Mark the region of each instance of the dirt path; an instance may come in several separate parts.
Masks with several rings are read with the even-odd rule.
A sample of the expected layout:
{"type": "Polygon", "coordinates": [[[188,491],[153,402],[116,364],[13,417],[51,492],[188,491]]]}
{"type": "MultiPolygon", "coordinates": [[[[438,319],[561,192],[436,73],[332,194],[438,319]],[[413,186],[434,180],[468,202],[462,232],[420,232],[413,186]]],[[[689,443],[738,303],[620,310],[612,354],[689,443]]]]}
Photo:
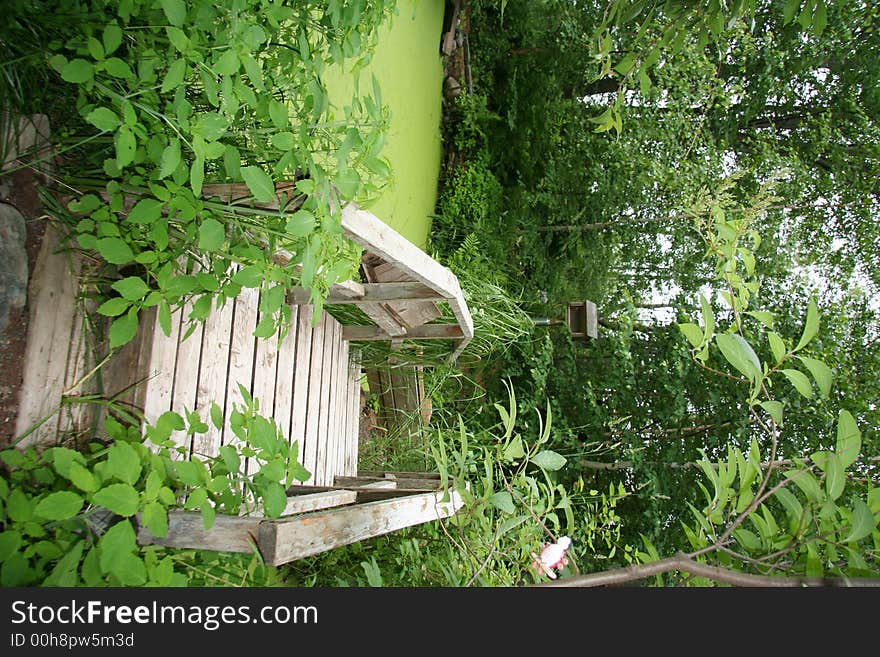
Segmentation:
{"type": "MultiPolygon", "coordinates": [[[[0,337],[0,447],[5,447],[14,436],[20,388],[22,384],[24,356],[27,338],[29,303],[22,308],[10,308],[8,324],[0,337]]],[[[45,229],[46,222],[42,214],[40,200],[37,189],[42,179],[30,169],[22,169],[2,177],[5,183],[8,179],[12,183],[6,185],[8,194],[4,194],[0,201],[13,205],[24,216],[26,223],[26,247],[29,276],[33,271],[45,229]]]]}

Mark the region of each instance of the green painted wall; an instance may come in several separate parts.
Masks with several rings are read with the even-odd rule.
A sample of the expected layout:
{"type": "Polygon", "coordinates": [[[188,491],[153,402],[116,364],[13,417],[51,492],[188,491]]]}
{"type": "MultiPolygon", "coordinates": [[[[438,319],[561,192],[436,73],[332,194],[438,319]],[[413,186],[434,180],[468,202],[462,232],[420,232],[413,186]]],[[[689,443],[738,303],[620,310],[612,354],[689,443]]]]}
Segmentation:
{"type": "MultiPolygon", "coordinates": [[[[380,31],[377,48],[369,67],[361,75],[361,90],[370,89],[371,73],[379,80],[383,103],[390,108],[391,120],[383,155],[390,161],[394,178],[392,186],[369,210],[418,246],[424,247],[431,227],[431,216],[434,212],[441,157],[440,121],[441,117],[443,69],[439,50],[444,10],[444,0],[398,0],[398,12],[380,31]]],[[[355,88],[349,67],[342,70],[333,67],[326,72],[324,79],[332,98],[350,98],[355,88]]]]}

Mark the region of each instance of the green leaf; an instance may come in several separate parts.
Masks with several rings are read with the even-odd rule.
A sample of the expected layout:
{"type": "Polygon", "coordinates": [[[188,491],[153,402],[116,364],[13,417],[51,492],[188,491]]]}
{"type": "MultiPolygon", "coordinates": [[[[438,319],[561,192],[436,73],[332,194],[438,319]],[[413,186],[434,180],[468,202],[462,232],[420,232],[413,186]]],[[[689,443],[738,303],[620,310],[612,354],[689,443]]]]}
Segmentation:
{"type": "Polygon", "coordinates": [[[341,195],[345,199],[354,199],[358,193],[361,184],[361,180],[356,170],[342,164],[333,178],[333,182],[338,189],[341,195]]]}
{"type": "Polygon", "coordinates": [[[159,305],[158,314],[158,320],[163,333],[166,337],[170,337],[171,333],[171,312],[169,303],[163,298],[159,305]]]}
{"type": "Polygon", "coordinates": [[[512,497],[510,493],[506,491],[502,491],[496,493],[489,497],[488,502],[493,506],[508,514],[514,514],[515,509],[512,497]]]}
{"type": "Polygon", "coordinates": [[[9,559],[12,555],[19,551],[19,547],[22,541],[22,537],[21,532],[14,530],[7,530],[0,533],[0,563],[4,562],[9,559]]]}
{"type": "Polygon", "coordinates": [[[210,412],[211,421],[215,428],[222,429],[224,417],[223,416],[223,411],[217,403],[212,401],[210,412]]]}
{"type": "Polygon", "coordinates": [[[134,447],[130,443],[119,441],[108,448],[107,463],[107,473],[125,483],[132,484],[136,483],[140,476],[142,466],[140,457],[134,447]]]}
{"type": "Polygon", "coordinates": [[[134,554],[137,550],[136,537],[130,521],[123,521],[115,524],[102,536],[98,543],[100,568],[103,573],[115,576],[125,585],[142,585],[146,580],[146,570],[142,561],[134,554]]]}
{"type": "Polygon", "coordinates": [[[775,333],[771,331],[772,332],[768,332],[767,337],[773,356],[775,360],[775,364],[779,364],[784,358],[787,352],[783,339],[775,333]]]}
{"type": "Polygon", "coordinates": [[[107,24],[103,30],[102,41],[105,56],[112,54],[121,44],[123,36],[123,32],[122,30],[115,21],[114,21],[107,24]]]}
{"type": "Polygon", "coordinates": [[[813,358],[798,356],[799,359],[810,372],[816,382],[822,397],[827,398],[830,393],[833,380],[833,375],[831,369],[823,362],[813,358]]]}
{"type": "Polygon", "coordinates": [[[71,83],[80,84],[92,79],[94,72],[94,65],[84,59],[74,59],[66,63],[61,72],[62,79],[71,83]]]}
{"type": "Polygon", "coordinates": [[[120,297],[116,297],[107,300],[98,307],[98,314],[107,317],[117,317],[126,311],[132,303],[120,297]]]}
{"type": "Polygon", "coordinates": [[[49,495],[38,502],[34,510],[34,514],[48,520],[55,521],[66,520],[76,515],[82,508],[84,501],[80,495],[70,491],[58,491],[49,495]]]}
{"type": "Polygon", "coordinates": [[[810,500],[821,503],[825,500],[825,496],[812,473],[807,470],[801,469],[796,470],[785,471],[784,476],[794,482],[810,500]]]}
{"type": "Polygon", "coordinates": [[[813,390],[809,380],[802,372],[792,369],[783,369],[781,371],[789,381],[797,390],[800,394],[806,398],[811,398],[813,395],[813,390]]]}
{"type": "Polygon", "coordinates": [[[92,498],[95,503],[108,509],[115,514],[125,517],[129,517],[133,515],[137,512],[139,504],[139,494],[132,486],[126,483],[117,483],[103,488],[95,493],[92,498]]]}
{"type": "Polygon", "coordinates": [[[713,336],[715,329],[715,324],[714,313],[710,303],[703,295],[700,296],[701,306],[701,313],[704,325],[704,341],[708,342],[709,339],[713,336]]]}
{"type": "Polygon", "coordinates": [[[251,265],[241,269],[232,276],[232,282],[246,288],[250,288],[259,287],[263,280],[264,273],[262,268],[258,265],[251,265]]]}
{"type": "Polygon", "coordinates": [[[232,445],[224,445],[218,449],[220,456],[230,473],[235,473],[239,472],[241,465],[241,461],[237,451],[232,445]]]}
{"type": "Polygon", "coordinates": [[[273,134],[270,139],[271,144],[276,148],[280,150],[285,151],[292,149],[296,142],[294,134],[290,132],[279,132],[273,134]]]}
{"type": "Polygon", "coordinates": [[[286,491],[282,485],[276,482],[271,482],[262,489],[262,494],[263,506],[266,516],[272,518],[279,517],[286,507],[287,501],[286,491]]]}
{"type": "Polygon", "coordinates": [[[119,169],[123,169],[133,161],[136,150],[136,139],[134,134],[129,126],[124,125],[116,132],[115,139],[116,164],[119,169]]]}
{"type": "Polygon", "coordinates": [[[110,348],[114,349],[130,342],[136,334],[138,329],[138,317],[137,308],[131,308],[127,314],[119,317],[113,321],[109,330],[110,348]]]}
{"type": "Polygon", "coordinates": [[[278,130],[282,130],[288,127],[289,121],[288,106],[273,98],[269,102],[269,113],[271,121],[278,130]]]}
{"type": "Polygon", "coordinates": [[[780,488],[773,493],[785,510],[792,523],[800,523],[803,519],[803,508],[795,495],[786,488],[780,488]]]}
{"type": "Polygon", "coordinates": [[[862,500],[857,498],[854,502],[852,512],[852,528],[850,533],[844,541],[846,543],[857,541],[870,535],[873,531],[875,523],[873,514],[867,504],[862,500]]]}
{"type": "Polygon", "coordinates": [[[301,238],[307,236],[314,230],[316,223],[316,218],[311,212],[304,210],[299,210],[288,219],[285,229],[286,233],[292,237],[297,238],[301,238]]]}
{"type": "Polygon", "coordinates": [[[794,350],[798,351],[805,346],[814,338],[818,331],[819,327],[819,317],[817,307],[815,301],[811,300],[808,305],[807,316],[801,338],[794,350]]]}
{"type": "MultiPolygon", "coordinates": [[[[190,40],[182,30],[174,27],[168,26],[165,30],[167,37],[177,51],[184,55],[189,50],[190,44],[190,40]]],[[[186,69],[185,61],[182,59],[178,59],[169,68],[169,72],[166,77],[171,74],[171,68],[177,66],[180,61],[180,74],[182,77],[186,69]]],[[[162,91],[166,92],[176,87],[176,85],[166,88],[164,82],[162,91]]]]}
{"type": "Polygon", "coordinates": [[[260,202],[273,202],[275,199],[275,187],[272,178],[258,166],[246,166],[241,169],[241,174],[248,188],[256,200],[260,202]]]}
{"type": "Polygon", "coordinates": [[[698,325],[691,323],[679,323],[678,327],[694,348],[698,348],[703,343],[703,331],[698,325]]]}
{"type": "Polygon", "coordinates": [[[825,482],[827,495],[832,500],[838,499],[842,493],[845,486],[846,480],[845,470],[838,456],[830,452],[825,464],[826,480],[825,482]]]}
{"type": "Polygon", "coordinates": [[[168,532],[168,517],[166,508],[161,504],[157,502],[150,502],[144,506],[141,516],[142,521],[147,527],[151,533],[158,537],[165,537],[168,532]]]}
{"type": "Polygon", "coordinates": [[[104,132],[113,132],[120,124],[120,120],[117,114],[111,110],[105,107],[99,107],[90,112],[84,119],[88,122],[104,132]]]}
{"type": "Polygon", "coordinates": [[[519,460],[525,456],[525,452],[522,439],[518,434],[503,450],[502,458],[506,461],[511,462],[519,460]]]}
{"type": "Polygon", "coordinates": [[[197,197],[201,196],[204,179],[204,159],[197,157],[192,163],[190,171],[190,186],[195,196],[197,197]]]}
{"type": "Polygon", "coordinates": [[[737,334],[719,334],[715,336],[716,343],[727,361],[736,369],[750,380],[754,382],[761,378],[762,373],[760,361],[749,343],[737,334]]]}
{"type": "Polygon", "coordinates": [[[749,315],[757,319],[766,327],[772,331],[775,319],[775,314],[770,312],[762,311],[747,311],[745,314],[749,315]]]}
{"type": "Polygon", "coordinates": [[[85,492],[94,492],[99,488],[98,483],[93,473],[81,464],[75,462],[71,464],[69,472],[69,478],[74,485],[85,492]]]}
{"type": "Polygon", "coordinates": [[[224,244],[226,237],[225,226],[211,216],[203,221],[199,227],[199,235],[198,248],[203,251],[208,252],[216,251],[224,244]]]}
{"type": "Polygon", "coordinates": [[[836,444],[835,451],[843,467],[846,468],[858,459],[861,449],[861,433],[855,420],[848,410],[840,410],[838,418],[836,444]]]}
{"type": "Polygon", "coordinates": [[[213,69],[218,75],[233,75],[239,70],[240,64],[238,56],[235,50],[230,48],[224,52],[214,64],[213,69]]]}
{"type": "Polygon", "coordinates": [[[802,0],[786,0],[783,10],[783,14],[784,24],[792,23],[800,7],[802,0]]]}
{"type": "Polygon", "coordinates": [[[149,292],[149,288],[145,282],[139,277],[132,276],[120,280],[113,283],[111,287],[121,295],[123,299],[130,301],[136,301],[141,299],[149,292]]]}
{"type": "Polygon", "coordinates": [[[127,243],[120,238],[112,237],[97,239],[96,246],[97,250],[106,261],[110,263],[119,265],[128,263],[134,260],[134,255],[127,243]]]}
{"type": "Polygon", "coordinates": [[[159,200],[152,198],[145,198],[138,201],[128,213],[127,218],[128,222],[140,225],[152,223],[161,216],[165,205],[159,200]]]}
{"type": "Polygon", "coordinates": [[[44,581],[42,586],[55,587],[71,587],[76,586],[79,582],[78,568],[84,548],[84,541],[80,540],[75,543],[73,547],[67,549],[64,555],[56,564],[52,571],[44,581]]]}
{"type": "Polygon", "coordinates": [[[562,468],[568,460],[561,455],[551,450],[543,450],[539,452],[531,459],[533,463],[546,470],[551,471],[556,471],[562,468]]]}
{"type": "Polygon", "coordinates": [[[188,486],[198,486],[201,482],[201,480],[198,465],[192,461],[177,461],[174,465],[176,471],[179,478],[182,483],[188,486]]]}
{"type": "Polygon", "coordinates": [[[258,338],[268,338],[276,332],[276,323],[272,315],[266,315],[261,318],[252,334],[258,338]]]}
{"type": "Polygon", "coordinates": [[[175,138],[165,148],[162,153],[160,165],[159,179],[165,178],[173,173],[179,165],[181,161],[181,150],[180,141],[175,138]]]}
{"type": "Polygon", "coordinates": [[[119,58],[114,58],[106,59],[103,63],[103,67],[111,76],[122,79],[129,79],[135,77],[133,72],[129,65],[126,62],[119,58]]]}
{"type": "Polygon", "coordinates": [[[206,501],[200,506],[200,510],[202,519],[202,524],[205,531],[209,531],[213,526],[216,516],[216,511],[210,503],[206,501]]]}
{"type": "Polygon", "coordinates": [[[763,401],[759,404],[771,417],[778,427],[783,425],[783,403],[775,400],[766,400],[768,401],[763,401]]]}
{"type": "Polygon", "coordinates": [[[184,0],[160,0],[162,8],[170,24],[179,28],[182,26],[186,17],[186,5],[184,0]]]}

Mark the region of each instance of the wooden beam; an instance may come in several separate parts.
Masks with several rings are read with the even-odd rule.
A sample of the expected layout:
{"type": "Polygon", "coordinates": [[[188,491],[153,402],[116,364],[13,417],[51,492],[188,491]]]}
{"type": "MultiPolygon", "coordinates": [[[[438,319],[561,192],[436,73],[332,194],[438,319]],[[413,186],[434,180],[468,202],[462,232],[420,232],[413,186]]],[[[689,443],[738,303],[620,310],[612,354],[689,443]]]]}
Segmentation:
{"type": "MultiPolygon", "coordinates": [[[[367,283],[363,284],[347,281],[361,288],[359,296],[347,293],[337,284],[331,287],[329,295],[325,301],[325,305],[353,304],[357,305],[380,302],[403,300],[432,301],[443,300],[442,295],[436,291],[420,282],[413,282],[367,283]]],[[[310,303],[310,292],[307,288],[299,287],[293,287],[288,294],[289,303],[296,305],[304,305],[310,303]]],[[[346,290],[350,292],[353,288],[346,286],[346,290]]]]}
{"type": "MultiPolygon", "coordinates": [[[[286,506],[280,517],[330,508],[355,503],[358,494],[352,490],[324,490],[310,493],[289,495],[286,506]]],[[[258,504],[249,510],[243,510],[242,515],[263,517],[262,505],[258,504]]]]}
{"type": "Polygon", "coordinates": [[[369,212],[362,210],[354,203],[350,203],[342,209],[342,227],[348,237],[395,267],[411,275],[414,279],[439,292],[449,303],[461,327],[463,342],[456,351],[455,355],[459,354],[468,340],[473,337],[473,322],[458,281],[454,274],[369,212]]]}
{"type": "Polygon", "coordinates": [[[407,527],[444,518],[454,514],[463,504],[460,495],[455,491],[449,491],[449,500],[443,503],[444,492],[425,493],[295,516],[291,518],[264,522],[259,528],[259,541],[260,551],[267,564],[279,565],[331,549],[395,531],[407,527]]]}
{"type": "Polygon", "coordinates": [[[139,527],[137,539],[140,545],[153,545],[189,549],[201,549],[225,552],[250,553],[255,552],[262,517],[243,517],[218,514],[211,529],[205,531],[200,511],[174,511],[168,512],[168,534],[164,537],[157,537],[138,520],[139,527]]]}
{"type": "MultiPolygon", "coordinates": [[[[405,339],[462,339],[462,328],[456,324],[429,324],[412,329],[405,334],[405,339]]],[[[375,341],[392,340],[392,336],[385,332],[381,328],[374,326],[348,325],[343,327],[343,339],[350,341],[375,341]]]]}

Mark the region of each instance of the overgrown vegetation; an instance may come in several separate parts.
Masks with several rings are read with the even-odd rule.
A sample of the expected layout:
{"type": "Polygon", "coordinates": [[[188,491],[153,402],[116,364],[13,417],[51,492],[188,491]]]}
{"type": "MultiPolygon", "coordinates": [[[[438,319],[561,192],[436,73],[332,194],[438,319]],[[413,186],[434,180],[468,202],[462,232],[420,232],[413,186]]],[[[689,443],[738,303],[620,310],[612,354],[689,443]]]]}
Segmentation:
{"type": "MultiPolygon", "coordinates": [[[[195,564],[189,583],[372,586],[513,586],[547,581],[532,565],[543,545],[568,535],[573,541],[558,583],[580,585],[632,582],[667,585],[840,583],[877,578],[880,549],[877,429],[878,370],[877,244],[878,10],[867,3],[813,1],[706,3],[615,0],[605,5],[474,0],[468,3],[474,91],[449,102],[444,136],[448,153],[429,249],[462,280],[478,335],[454,368],[436,345],[393,353],[397,363],[426,365],[434,420],[418,439],[390,443],[398,463],[420,463],[453,482],[468,504],[454,517],[334,550],[275,569],[263,569],[256,558],[220,562],[203,553],[137,548],[127,519],[102,534],[89,526],[90,508],[104,507],[125,518],[150,506],[154,532],[181,494],[206,514],[238,508],[245,488],[271,512],[297,470],[280,471],[271,423],[246,411],[242,436],[267,476],[243,481],[231,452],[200,466],[149,453],[128,429],[88,451],[5,452],[3,582],[183,584],[178,566],[195,564]],[[535,327],[532,317],[562,318],[566,303],[587,298],[599,305],[600,340],[576,344],[562,327],[535,327]],[[132,564],[137,582],[117,569],[132,564]]],[[[263,288],[266,336],[285,320],[284,289],[294,283],[312,287],[317,305],[330,284],[351,274],[354,261],[334,219],[338,202],[378,193],[387,170],[378,156],[385,122],[378,91],[353,100],[344,117],[329,116],[319,78],[320,67],[343,58],[368,56],[370,35],[392,3],[322,2],[305,11],[266,0],[225,4],[160,1],[97,5],[67,24],[15,22],[50,45],[35,66],[78,108],[65,144],[81,158],[66,180],[76,198],[57,211],[76,232],[76,247],[100,255],[109,289],[100,311],[113,318],[111,344],[124,345],[143,307],[160,306],[160,319],[185,299],[195,300],[194,322],[243,286],[263,288]],[[241,183],[249,199],[241,205],[205,198],[209,184],[241,183]],[[279,182],[290,181],[275,211],[279,182]]],[[[363,359],[374,367],[388,366],[389,347],[369,345],[363,359]]]]}

